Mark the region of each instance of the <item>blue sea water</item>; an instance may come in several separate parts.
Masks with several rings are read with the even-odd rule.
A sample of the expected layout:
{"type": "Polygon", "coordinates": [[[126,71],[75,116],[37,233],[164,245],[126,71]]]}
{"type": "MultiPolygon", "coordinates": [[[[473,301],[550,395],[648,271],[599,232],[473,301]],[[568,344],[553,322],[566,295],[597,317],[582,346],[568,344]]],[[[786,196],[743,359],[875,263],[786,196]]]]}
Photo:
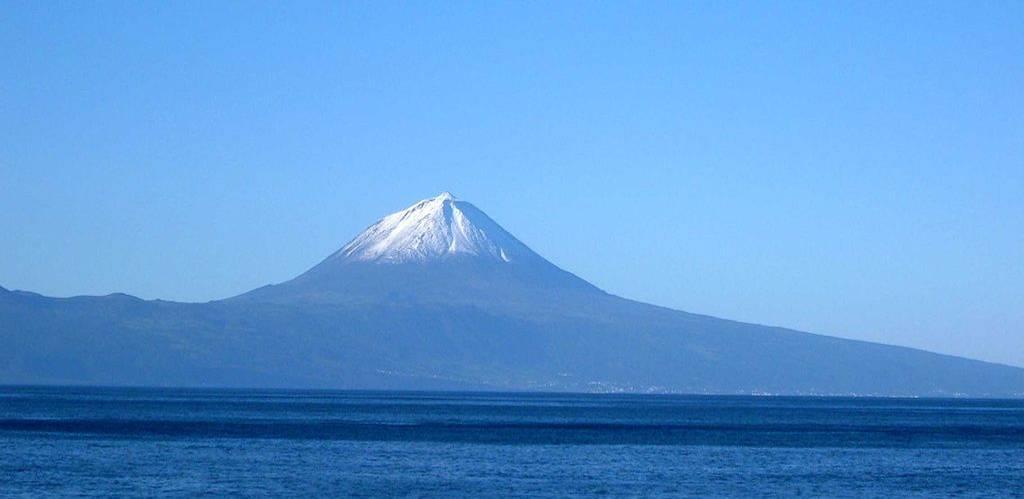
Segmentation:
{"type": "Polygon", "coordinates": [[[0,387],[0,496],[384,496],[483,496],[558,497],[582,495],[637,496],[934,496],[1024,497],[1024,400],[894,399],[789,397],[675,396],[388,392],[274,391],[43,387],[0,387]]]}

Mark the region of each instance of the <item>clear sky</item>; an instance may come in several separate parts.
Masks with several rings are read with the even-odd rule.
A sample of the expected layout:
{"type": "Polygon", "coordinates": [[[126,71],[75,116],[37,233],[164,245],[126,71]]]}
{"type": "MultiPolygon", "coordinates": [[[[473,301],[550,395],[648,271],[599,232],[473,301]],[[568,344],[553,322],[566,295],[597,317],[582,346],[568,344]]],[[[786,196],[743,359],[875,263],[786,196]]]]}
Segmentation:
{"type": "Polygon", "coordinates": [[[466,2],[353,3],[175,2],[46,2],[5,0],[0,12],[0,286],[58,296],[125,292],[143,297],[203,302],[287,279],[311,267],[377,218],[446,189],[476,204],[540,254],[613,293],[688,311],[1024,365],[1024,2],[466,2]]]}

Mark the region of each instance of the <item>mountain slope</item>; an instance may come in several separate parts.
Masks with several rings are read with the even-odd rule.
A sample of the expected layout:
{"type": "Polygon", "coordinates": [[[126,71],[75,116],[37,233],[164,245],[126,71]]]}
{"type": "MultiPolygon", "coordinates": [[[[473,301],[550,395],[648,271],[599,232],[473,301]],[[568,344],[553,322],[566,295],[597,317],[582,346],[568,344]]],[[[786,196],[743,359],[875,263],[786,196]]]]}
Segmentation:
{"type": "Polygon", "coordinates": [[[13,347],[0,350],[0,382],[345,388],[486,389],[731,393],[1024,396],[1024,369],[929,353],[918,350],[835,338],[702,316],[644,304],[610,295],[543,259],[470,204],[445,194],[383,218],[315,267],[292,280],[218,302],[191,304],[140,300],[124,295],[60,299],[0,289],[0,342],[13,347]]]}

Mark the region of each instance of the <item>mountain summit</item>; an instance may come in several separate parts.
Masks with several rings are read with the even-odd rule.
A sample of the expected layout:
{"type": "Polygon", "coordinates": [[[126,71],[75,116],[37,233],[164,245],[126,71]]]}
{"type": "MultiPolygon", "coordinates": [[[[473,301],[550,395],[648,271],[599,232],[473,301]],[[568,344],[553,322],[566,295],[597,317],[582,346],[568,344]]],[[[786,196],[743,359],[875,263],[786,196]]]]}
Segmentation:
{"type": "Polygon", "coordinates": [[[868,342],[854,341],[754,324],[748,324],[649,305],[609,294],[540,257],[473,205],[445,193],[380,219],[329,257],[294,279],[207,304],[130,299],[123,295],[61,299],[0,289],[0,383],[402,389],[443,389],[632,392],[975,396],[1024,396],[1024,369],[868,342]]]}
{"type": "Polygon", "coordinates": [[[343,262],[369,262],[389,264],[430,262],[451,258],[467,257],[502,262],[537,260],[538,256],[472,204],[456,199],[450,192],[444,192],[436,197],[420,201],[405,209],[391,214],[374,223],[327,260],[343,262]]]}
{"type": "Polygon", "coordinates": [[[559,268],[530,249],[474,205],[445,192],[435,197],[419,201],[405,209],[388,215],[374,223],[337,251],[306,272],[287,282],[257,289],[233,299],[238,300],[285,303],[305,302],[328,303],[366,302],[407,303],[440,302],[490,308],[524,307],[535,310],[564,305],[567,299],[577,300],[580,293],[597,296],[606,294],[582,279],[559,268]]]}

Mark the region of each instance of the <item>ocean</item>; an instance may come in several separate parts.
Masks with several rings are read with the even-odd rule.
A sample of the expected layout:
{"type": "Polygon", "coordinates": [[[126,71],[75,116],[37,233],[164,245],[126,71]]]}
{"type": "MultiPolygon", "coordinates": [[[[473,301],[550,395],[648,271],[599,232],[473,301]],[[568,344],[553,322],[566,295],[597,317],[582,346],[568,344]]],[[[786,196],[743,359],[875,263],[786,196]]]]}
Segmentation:
{"type": "Polygon", "coordinates": [[[420,497],[711,496],[1024,497],[1024,400],[494,393],[388,392],[40,387],[0,387],[0,496],[276,496],[420,497]]]}

